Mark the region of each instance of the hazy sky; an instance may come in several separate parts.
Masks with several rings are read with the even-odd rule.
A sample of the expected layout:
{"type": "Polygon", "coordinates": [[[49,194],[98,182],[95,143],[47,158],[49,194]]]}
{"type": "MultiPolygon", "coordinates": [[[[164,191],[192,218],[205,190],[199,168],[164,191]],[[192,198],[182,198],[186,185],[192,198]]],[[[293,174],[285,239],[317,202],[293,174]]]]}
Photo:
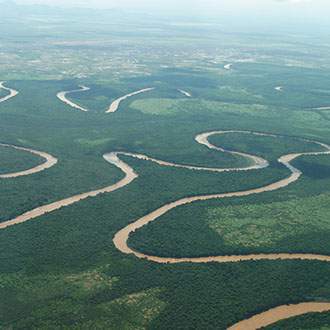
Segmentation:
{"type": "Polygon", "coordinates": [[[237,20],[245,20],[253,22],[257,19],[267,23],[267,19],[280,22],[285,21],[290,22],[293,26],[297,21],[299,25],[303,25],[304,21],[309,22],[318,23],[330,26],[329,18],[330,8],[330,0],[16,0],[17,3],[27,4],[36,3],[70,7],[74,6],[96,8],[118,8],[148,11],[153,12],[172,13],[202,16],[219,16],[233,18],[237,20]]]}
{"type": "Polygon", "coordinates": [[[111,8],[115,7],[122,8],[141,8],[145,9],[152,8],[170,8],[174,9],[178,7],[181,9],[185,7],[189,10],[194,9],[215,10],[219,11],[226,8],[241,10],[248,9],[262,10],[273,9],[277,10],[281,9],[283,10],[287,9],[291,10],[295,9],[302,10],[307,10],[309,9],[323,11],[330,8],[330,0],[16,0],[20,3],[32,3],[47,4],[67,6],[79,6],[92,7],[111,8]]]}

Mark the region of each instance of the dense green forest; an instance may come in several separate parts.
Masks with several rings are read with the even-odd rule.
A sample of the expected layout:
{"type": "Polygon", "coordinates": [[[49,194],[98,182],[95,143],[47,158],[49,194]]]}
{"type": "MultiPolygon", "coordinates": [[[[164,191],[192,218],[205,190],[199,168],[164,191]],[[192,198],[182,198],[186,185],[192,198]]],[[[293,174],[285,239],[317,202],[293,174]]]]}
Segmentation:
{"type": "MultiPolygon", "coordinates": [[[[191,265],[163,266],[141,261],[129,256],[122,256],[112,245],[112,236],[126,224],[169,201],[189,195],[231,191],[261,186],[287,176],[290,172],[275,161],[278,156],[285,153],[319,150],[316,146],[293,137],[279,138],[232,134],[212,137],[212,143],[231,149],[261,155],[272,163],[265,170],[220,174],[162,167],[148,162],[121,157],[141,175],[134,183],[114,193],[87,200],[19,226],[1,232],[1,296],[11,297],[2,303],[2,325],[20,328],[67,326],[86,327],[96,323],[99,328],[138,327],[165,328],[169,325],[184,328],[197,323],[199,328],[225,327],[243,318],[279,304],[297,302],[313,297],[328,299],[329,290],[327,283],[329,268],[327,264],[306,261],[248,262],[230,265],[191,265]],[[153,316],[146,320],[137,317],[141,314],[153,316]],[[203,301],[208,301],[208,309],[203,308],[203,301]]],[[[2,193],[1,214],[3,220],[45,203],[116,182],[123,174],[102,159],[103,153],[116,150],[144,153],[157,158],[191,164],[218,166],[231,166],[244,165],[241,158],[227,160],[222,153],[209,150],[195,143],[194,136],[205,130],[237,128],[226,108],[222,113],[220,104],[216,113],[204,111],[202,123],[194,119],[201,115],[194,111],[168,117],[143,114],[132,108],[123,107],[111,117],[101,114],[76,112],[57,102],[53,96],[60,88],[57,83],[43,82],[29,83],[17,82],[12,84],[21,88],[21,96],[1,106],[3,120],[2,141],[13,143],[21,142],[4,125],[14,119],[20,130],[19,139],[25,138],[25,145],[49,152],[59,158],[59,165],[41,173],[28,177],[1,182],[2,193]],[[24,100],[24,90],[39,90],[33,108],[21,108],[17,105],[24,100]],[[33,129],[35,123],[42,124],[39,131],[33,129]],[[47,99],[48,108],[43,107],[43,98],[47,99]],[[179,131],[172,126],[183,125],[179,131]]],[[[307,156],[295,161],[295,165],[305,172],[305,177],[285,190],[242,199],[198,203],[177,210],[137,232],[129,243],[144,251],[152,251],[164,255],[193,255],[285,251],[327,252],[327,219],[322,213],[326,214],[329,173],[329,160],[327,156],[307,156]],[[254,236],[249,227],[259,226],[249,222],[246,230],[238,231],[244,239],[241,244],[229,244],[215,231],[223,216],[228,219],[228,229],[239,219],[237,226],[244,226],[244,212],[250,212],[252,208],[260,222],[267,221],[262,231],[275,233],[266,242],[254,236]],[[295,230],[297,223],[288,221],[277,231],[272,227],[278,215],[280,220],[291,207],[298,207],[302,227],[295,230]],[[319,221],[313,224],[314,231],[308,230],[308,222],[313,214],[299,209],[300,203],[306,208],[319,206],[319,221]],[[155,250],[155,241],[160,243],[159,250],[155,250]],[[278,206],[280,213],[274,212],[278,206]]],[[[299,112],[291,114],[299,124],[288,131],[271,120],[266,130],[249,112],[244,116],[246,123],[240,122],[241,129],[274,132],[302,137],[312,137],[320,128],[310,125],[307,135],[300,131],[299,112]]],[[[321,130],[318,139],[327,142],[321,130]]]]}
{"type": "Polygon", "coordinates": [[[5,147],[0,146],[0,174],[11,173],[24,170],[31,168],[40,164],[45,161],[41,157],[17,150],[5,147]]]}

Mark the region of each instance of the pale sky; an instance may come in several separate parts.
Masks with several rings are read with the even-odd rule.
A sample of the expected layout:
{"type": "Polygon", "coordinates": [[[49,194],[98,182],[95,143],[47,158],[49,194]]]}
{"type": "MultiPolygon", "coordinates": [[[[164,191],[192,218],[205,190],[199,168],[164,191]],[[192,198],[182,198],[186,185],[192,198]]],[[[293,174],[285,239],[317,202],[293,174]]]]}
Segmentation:
{"type": "Polygon", "coordinates": [[[304,20],[319,22],[323,24],[329,24],[330,0],[16,0],[17,3],[26,4],[36,3],[41,4],[56,5],[54,6],[101,8],[117,8],[147,11],[156,11],[165,13],[170,12],[181,14],[185,13],[189,16],[191,14],[204,16],[210,14],[213,16],[227,16],[239,18],[244,17],[253,21],[254,18],[262,19],[266,21],[268,17],[277,20],[298,21],[302,25],[304,20]]]}
{"type": "Polygon", "coordinates": [[[19,3],[29,3],[48,4],[66,6],[77,6],[105,8],[111,8],[115,7],[120,8],[167,8],[186,7],[188,10],[194,8],[213,10],[220,10],[223,8],[228,8],[240,10],[249,9],[281,9],[288,8],[320,10],[330,9],[330,0],[15,0],[19,3]]]}

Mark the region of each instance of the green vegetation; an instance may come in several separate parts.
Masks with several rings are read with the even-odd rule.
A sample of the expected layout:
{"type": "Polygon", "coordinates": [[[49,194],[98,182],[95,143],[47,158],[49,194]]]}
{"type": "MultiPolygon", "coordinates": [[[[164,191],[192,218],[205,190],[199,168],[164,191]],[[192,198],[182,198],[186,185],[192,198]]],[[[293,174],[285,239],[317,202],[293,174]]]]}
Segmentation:
{"type": "Polygon", "coordinates": [[[134,101],[131,105],[131,107],[135,110],[141,111],[141,112],[145,114],[160,115],[176,115],[179,110],[178,108],[180,104],[184,103],[185,105],[186,101],[182,101],[179,103],[178,101],[171,99],[147,99],[145,100],[140,100],[134,101]]]}
{"type": "MultiPolygon", "coordinates": [[[[113,236],[129,223],[167,203],[188,196],[243,190],[262,186],[287,177],[290,173],[276,158],[287,153],[319,151],[320,147],[301,138],[330,143],[329,112],[310,109],[330,105],[330,94],[326,89],[330,82],[328,48],[319,38],[313,47],[303,35],[296,43],[289,37],[283,37],[243,34],[225,34],[215,25],[178,25],[150,18],[146,31],[146,17],[134,13],[134,21],[129,27],[117,12],[112,19],[97,12],[78,12],[79,18],[84,17],[83,26],[66,12],[46,20],[43,7],[37,17],[28,13],[19,21],[16,16],[5,17],[3,7],[0,14],[0,26],[8,32],[1,49],[0,79],[12,78],[6,84],[20,91],[19,96],[0,104],[0,141],[46,151],[59,159],[58,165],[34,175],[8,180],[0,180],[0,221],[5,221],[41,205],[113,184],[124,175],[102,158],[104,153],[115,151],[134,152],[177,163],[216,167],[247,166],[247,161],[241,157],[208,149],[194,141],[196,134],[216,130],[243,130],[278,134],[278,138],[237,133],[212,136],[209,141],[224,148],[262,156],[271,163],[266,169],[244,172],[213,173],[166,167],[128,157],[120,157],[140,175],[133,183],[115,192],[88,199],[25,223],[0,231],[0,328],[13,329],[223,329],[245,318],[280,305],[308,301],[330,301],[330,264],[316,261],[260,261],[256,262],[164,265],[153,263],[120,253],[113,245],[113,236]],[[70,95],[71,99],[90,109],[88,114],[75,110],[55,98],[59,91],[76,89],[78,85],[87,85],[91,90],[70,95]],[[157,88],[153,91],[127,99],[115,114],[104,114],[105,110],[115,98],[148,86],[157,88]],[[185,98],[177,89],[190,91],[193,98],[185,98]],[[224,70],[223,65],[231,59],[234,70],[224,70]],[[237,63],[235,59],[252,58],[253,62],[237,63]],[[278,85],[284,85],[283,93],[273,90],[278,85]]],[[[329,236],[330,156],[303,156],[293,162],[304,174],[299,181],[281,190],[247,197],[195,203],[175,209],[132,235],[128,245],[141,251],[162,256],[197,256],[248,253],[300,252],[330,254],[329,236]]],[[[16,171],[39,164],[39,158],[24,152],[0,147],[0,172],[16,171]]],[[[281,328],[328,328],[329,312],[283,321],[281,328]]]]}
{"type": "Polygon", "coordinates": [[[275,162],[280,157],[287,154],[294,153],[314,152],[325,151],[324,147],[314,143],[292,138],[287,136],[257,136],[252,134],[238,133],[231,133],[227,134],[210,136],[210,141],[216,145],[223,145],[226,149],[233,150],[238,150],[244,152],[246,152],[263,157],[270,161],[275,162]]]}
{"type": "Polygon", "coordinates": [[[41,157],[32,154],[28,152],[21,151],[10,148],[0,146],[0,174],[11,173],[20,171],[28,169],[36,166],[40,164],[45,161],[41,157]]]}
{"type": "MultiPolygon", "coordinates": [[[[109,322],[117,327],[165,328],[170,326],[188,328],[193,324],[200,328],[224,328],[246,317],[278,305],[311,299],[329,299],[328,277],[329,269],[327,264],[315,262],[253,262],[228,265],[159,265],[146,262],[119,253],[112,244],[112,236],[128,223],[168,202],[188,195],[232,191],[260,186],[287,176],[289,171],[274,161],[282,153],[318,150],[317,146],[291,138],[272,138],[242,134],[229,134],[211,137],[212,142],[230,149],[258,154],[271,161],[271,166],[265,170],[236,173],[210,173],[163,167],[143,161],[122,157],[141,175],[135,182],[121,190],[76,204],[35,220],[0,232],[1,270],[2,275],[0,295],[11,299],[3,299],[1,324],[19,329],[34,327],[69,326],[88,327],[92,323],[104,328],[109,322]],[[132,305],[124,302],[132,295],[143,295],[132,305]],[[18,309],[22,318],[17,318],[18,309]]],[[[103,153],[115,150],[121,150],[142,153],[161,159],[183,163],[225,167],[244,165],[243,159],[207,149],[194,142],[195,134],[206,131],[237,128],[298,136],[326,141],[328,131],[321,118],[314,114],[307,129],[301,129],[307,119],[299,112],[284,114],[287,119],[281,126],[281,113],[269,112],[272,120],[261,126],[259,117],[241,107],[242,122],[238,124],[235,116],[219,102],[218,111],[207,109],[201,113],[188,111],[171,116],[157,116],[144,114],[127,107],[131,101],[116,113],[110,116],[94,111],[86,114],[74,111],[57,101],[54,95],[63,88],[56,82],[16,82],[22,95],[2,106],[1,141],[24,145],[24,139],[29,141],[28,145],[55,155],[60,160],[58,165],[44,172],[15,180],[1,181],[1,218],[5,220],[32,208],[77,193],[105,186],[117,181],[123,174],[102,159],[103,153]],[[32,107],[21,106],[33,91],[36,95],[32,107]],[[20,128],[18,134],[9,129],[13,122],[20,128]]],[[[326,220],[330,161],[328,156],[307,156],[295,161],[295,165],[306,173],[302,180],[284,190],[247,198],[193,204],[174,211],[136,233],[128,243],[144,251],[152,251],[164,255],[197,255],[260,251],[294,251],[300,247],[309,252],[329,252],[326,220]],[[248,212],[250,206],[264,217],[269,211],[267,246],[252,235],[243,242],[252,241],[255,245],[229,245],[212,227],[213,223],[221,224],[222,208],[228,216],[228,228],[243,226],[246,219],[229,219],[248,212]],[[301,226],[295,228],[292,221],[284,224],[285,228],[270,232],[272,226],[276,221],[274,208],[280,209],[279,215],[286,215],[291,205],[297,206],[297,212],[307,217],[299,219],[301,226]],[[315,210],[318,206],[318,230],[308,231],[311,212],[304,212],[309,205],[315,210]],[[289,234],[291,244],[284,245],[289,234]],[[285,238],[281,242],[275,239],[281,236],[285,238]]]]}
{"type": "Polygon", "coordinates": [[[210,209],[208,217],[209,226],[219,234],[223,240],[225,245],[237,247],[241,246],[246,248],[253,247],[258,247],[265,251],[270,246],[274,251],[274,245],[280,245],[287,241],[286,246],[288,251],[298,250],[322,252],[326,254],[329,248],[320,237],[328,235],[330,231],[330,226],[328,215],[330,211],[329,206],[326,201],[330,198],[328,194],[315,197],[298,199],[289,201],[258,205],[244,205],[240,207],[227,207],[210,209]],[[239,218],[239,222],[235,221],[239,218]]]}
{"type": "Polygon", "coordinates": [[[119,279],[115,277],[111,278],[105,273],[105,269],[99,269],[89,272],[70,274],[53,274],[46,277],[38,276],[27,277],[19,275],[15,277],[1,276],[0,281],[1,287],[6,287],[12,303],[16,303],[16,313],[21,313],[18,319],[5,304],[2,305],[1,314],[2,318],[8,318],[7,313],[15,319],[13,326],[18,329],[29,328],[56,328],[61,321],[63,326],[78,329],[106,329],[144,329],[164,308],[166,304],[159,299],[160,289],[151,289],[125,295],[108,302],[94,302],[96,297],[106,291],[110,293],[119,279]],[[35,310],[31,306],[39,306],[35,310]],[[87,312],[89,317],[84,316],[87,312]],[[53,311],[50,315],[49,310],[53,311]]]}
{"type": "MultiPolygon", "coordinates": [[[[330,230],[327,186],[330,182],[330,160],[328,156],[306,156],[295,161],[295,165],[306,174],[301,180],[285,189],[259,195],[254,195],[244,198],[202,202],[186,205],[171,211],[135,233],[130,241],[130,245],[136,249],[152,255],[183,257],[190,257],[214,255],[283,252],[299,252],[326,254],[330,247],[327,239],[330,230]]],[[[275,175],[278,165],[274,162],[280,155],[292,152],[295,145],[297,151],[302,152],[312,150],[315,145],[303,144],[287,137],[284,144],[282,138],[277,139],[243,134],[244,138],[236,139],[236,134],[229,134],[211,138],[224,140],[220,144],[227,147],[227,143],[237,143],[241,146],[237,150],[251,152],[255,144],[255,153],[271,160],[271,167],[263,171],[243,173],[241,177],[236,173],[227,173],[236,183],[238,177],[241,183],[251,175],[256,179],[251,187],[257,187],[263,185],[256,180],[261,179],[261,173],[275,173],[270,182],[276,181],[275,175]]],[[[227,176],[221,177],[221,182],[228,182],[227,176]]],[[[222,192],[223,187],[219,185],[218,192],[222,192]]],[[[224,191],[234,191],[239,189],[228,189],[224,191]]],[[[241,184],[239,190],[245,190],[241,184]]],[[[208,193],[215,193],[210,189],[208,193]]]]}

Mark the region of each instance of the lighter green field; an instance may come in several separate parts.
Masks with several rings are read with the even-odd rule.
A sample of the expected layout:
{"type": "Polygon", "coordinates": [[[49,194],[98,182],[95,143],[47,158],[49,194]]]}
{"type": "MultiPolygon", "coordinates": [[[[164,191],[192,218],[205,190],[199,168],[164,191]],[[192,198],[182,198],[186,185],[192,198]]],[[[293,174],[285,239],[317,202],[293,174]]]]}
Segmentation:
{"type": "MultiPolygon", "coordinates": [[[[37,309],[31,310],[28,319],[20,319],[16,317],[15,329],[23,329],[28,321],[32,328],[45,329],[57,329],[60,320],[66,319],[66,326],[60,328],[81,329],[125,329],[129,330],[146,329],[148,325],[164,309],[165,304],[159,297],[161,290],[155,288],[121,296],[109,302],[93,303],[93,298],[106,290],[110,292],[119,281],[119,277],[111,277],[106,274],[105,267],[80,273],[49,275],[48,277],[36,276],[27,278],[21,275],[13,276],[0,275],[0,287],[6,287],[12,298],[15,293],[19,293],[16,297],[20,302],[18,306],[26,311],[30,310],[30,306],[45,301],[37,309]],[[86,312],[89,316],[85,319],[86,312]],[[48,311],[53,310],[51,315],[48,311]]],[[[3,313],[13,313],[4,307],[3,313]]]]}
{"type": "Polygon", "coordinates": [[[270,112],[267,106],[256,104],[247,105],[235,104],[231,104],[227,103],[203,100],[167,99],[156,99],[144,99],[133,101],[131,104],[131,108],[142,113],[146,114],[167,116],[170,115],[175,116],[173,115],[200,113],[207,112],[212,113],[249,114],[249,115],[266,116],[270,112]]]}
{"type": "Polygon", "coordinates": [[[263,247],[270,246],[280,241],[310,232],[323,230],[330,231],[330,206],[329,204],[330,194],[325,194],[319,196],[288,201],[265,204],[256,204],[224,207],[209,209],[207,222],[212,229],[221,236],[225,244],[234,247],[263,247]]]}

